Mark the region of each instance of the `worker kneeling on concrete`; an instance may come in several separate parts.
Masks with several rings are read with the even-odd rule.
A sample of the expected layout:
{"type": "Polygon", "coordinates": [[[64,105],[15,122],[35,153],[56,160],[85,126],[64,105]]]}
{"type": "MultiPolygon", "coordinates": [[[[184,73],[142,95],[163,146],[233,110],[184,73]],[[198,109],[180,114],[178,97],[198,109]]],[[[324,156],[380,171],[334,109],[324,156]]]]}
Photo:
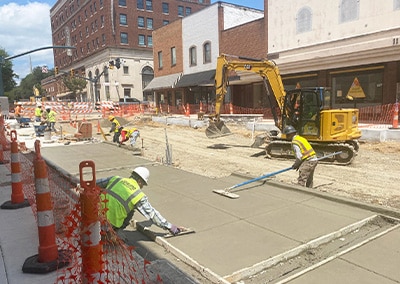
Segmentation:
{"type": "Polygon", "coordinates": [[[132,172],[130,178],[125,178],[118,176],[114,176],[102,179],[96,180],[97,185],[106,190],[101,195],[102,204],[103,208],[107,208],[106,212],[106,216],[115,231],[122,230],[128,226],[134,214],[135,209],[139,211],[146,219],[151,220],[154,224],[163,229],[168,231],[173,235],[177,234],[183,230],[183,228],[169,223],[157,210],[153,208],[148,199],[141,189],[148,184],[148,180],[150,174],[148,169],[144,167],[137,167],[132,172]]]}
{"type": "Polygon", "coordinates": [[[120,139],[120,145],[129,140],[132,147],[134,146],[138,137],[140,137],[140,133],[138,129],[136,128],[124,128],[121,130],[120,139]]]}

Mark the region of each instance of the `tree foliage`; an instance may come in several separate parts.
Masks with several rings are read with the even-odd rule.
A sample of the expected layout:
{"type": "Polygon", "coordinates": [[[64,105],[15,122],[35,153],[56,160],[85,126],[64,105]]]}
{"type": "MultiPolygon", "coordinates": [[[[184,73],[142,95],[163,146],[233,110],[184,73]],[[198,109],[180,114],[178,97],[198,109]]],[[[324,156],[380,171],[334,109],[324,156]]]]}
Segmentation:
{"type": "Polygon", "coordinates": [[[73,93],[76,98],[76,95],[80,93],[86,88],[87,82],[85,79],[80,78],[76,77],[64,76],[63,79],[63,84],[67,87],[69,91],[73,93]]]}
{"type": "Polygon", "coordinates": [[[13,65],[11,60],[4,60],[4,58],[8,57],[9,56],[6,51],[2,48],[0,48],[0,55],[3,59],[3,61],[1,64],[2,72],[3,87],[5,92],[11,91],[12,89],[16,87],[17,83],[15,82],[14,78],[18,78],[18,74],[17,76],[12,69],[13,65]]]}

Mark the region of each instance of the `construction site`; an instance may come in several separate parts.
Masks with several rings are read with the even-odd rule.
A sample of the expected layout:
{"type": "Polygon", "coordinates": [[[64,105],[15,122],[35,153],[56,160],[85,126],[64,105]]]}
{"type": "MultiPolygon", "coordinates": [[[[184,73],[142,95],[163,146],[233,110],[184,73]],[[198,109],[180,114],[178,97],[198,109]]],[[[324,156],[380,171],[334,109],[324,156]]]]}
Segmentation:
{"type": "MultiPolygon", "coordinates": [[[[400,275],[396,265],[400,260],[400,252],[397,248],[400,235],[400,194],[398,186],[400,179],[400,131],[383,125],[359,125],[362,132],[359,151],[351,164],[341,165],[321,160],[316,168],[313,188],[305,188],[295,184],[298,174],[295,170],[269,175],[291,167],[295,159],[267,155],[265,145],[253,146],[257,137],[274,128],[274,121],[251,115],[232,115],[220,116],[232,133],[217,139],[209,139],[205,133],[208,123],[207,118],[197,114],[175,115],[165,113],[111,112],[93,111],[66,117],[59,114],[55,132],[38,135],[32,123],[22,128],[12,120],[4,120],[5,131],[2,140],[2,200],[16,210],[2,210],[1,226],[8,226],[0,235],[4,268],[4,283],[91,283],[95,280],[99,283],[344,283],[400,283],[400,275]],[[105,232],[101,229],[91,232],[99,235],[98,246],[85,247],[85,228],[84,211],[93,197],[94,180],[114,175],[128,177],[131,170],[138,166],[146,166],[150,171],[149,185],[143,188],[153,206],[174,224],[193,229],[194,233],[168,238],[165,232],[150,223],[137,211],[124,234],[104,238],[105,232]],[[47,238],[44,243],[40,226],[36,230],[40,207],[37,203],[38,163],[45,163],[53,208],[54,222],[48,235],[54,236],[54,243],[47,238]],[[126,128],[137,128],[141,133],[132,147],[128,141],[122,145],[112,142],[110,113],[126,128]],[[239,197],[232,200],[213,191],[227,189],[239,197]],[[14,177],[16,155],[20,164],[20,179],[14,177]],[[49,246],[57,250],[56,256],[47,260],[49,246]],[[23,221],[9,223],[12,216],[23,221]],[[31,266],[32,255],[40,259],[31,266]],[[391,138],[381,142],[383,135],[391,138]],[[269,176],[253,182],[259,176],[269,176]]],[[[100,211],[96,221],[103,225],[107,223],[100,211]]]]}

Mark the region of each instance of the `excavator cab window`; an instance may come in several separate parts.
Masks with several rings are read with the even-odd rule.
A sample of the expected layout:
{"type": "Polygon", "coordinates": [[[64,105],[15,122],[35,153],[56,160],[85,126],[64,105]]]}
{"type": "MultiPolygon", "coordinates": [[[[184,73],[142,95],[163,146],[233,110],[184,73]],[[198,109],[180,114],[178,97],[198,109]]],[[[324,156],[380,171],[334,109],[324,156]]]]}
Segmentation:
{"type": "Polygon", "coordinates": [[[320,124],[320,112],[321,104],[319,98],[319,94],[316,92],[311,90],[307,90],[302,92],[302,99],[300,125],[299,131],[300,135],[311,136],[319,136],[320,124]]]}
{"type": "Polygon", "coordinates": [[[287,92],[285,99],[284,107],[282,116],[283,128],[287,125],[291,125],[296,128],[300,135],[310,136],[314,136],[318,137],[320,132],[320,110],[322,106],[320,94],[314,90],[299,90],[301,89],[287,92]]]}

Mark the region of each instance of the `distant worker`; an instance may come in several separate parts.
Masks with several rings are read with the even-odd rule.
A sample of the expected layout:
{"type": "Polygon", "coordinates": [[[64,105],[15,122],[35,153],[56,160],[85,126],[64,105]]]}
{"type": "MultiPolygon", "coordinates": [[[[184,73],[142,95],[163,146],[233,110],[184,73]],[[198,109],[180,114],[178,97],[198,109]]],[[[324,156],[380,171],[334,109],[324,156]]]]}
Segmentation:
{"type": "Polygon", "coordinates": [[[147,197],[142,191],[143,186],[148,184],[148,180],[150,174],[148,169],[144,167],[137,167],[132,172],[129,178],[125,178],[118,176],[114,176],[96,180],[96,184],[100,187],[106,190],[101,194],[102,206],[107,209],[105,213],[107,219],[111,224],[115,231],[122,230],[128,226],[134,214],[135,209],[139,211],[146,219],[150,220],[159,227],[165,230],[169,230],[171,234],[177,234],[183,230],[183,227],[179,227],[170,223],[156,210],[152,206],[149,202],[147,197]]]}
{"type": "Polygon", "coordinates": [[[47,120],[47,126],[48,130],[56,132],[58,131],[55,129],[56,117],[56,112],[52,110],[50,106],[46,106],[47,120]]]}
{"type": "Polygon", "coordinates": [[[286,126],[283,131],[283,132],[289,140],[291,140],[293,150],[296,160],[292,167],[294,169],[299,170],[299,176],[297,180],[299,185],[304,186],[311,188],[313,187],[313,178],[315,169],[318,163],[317,157],[315,151],[306,139],[300,135],[296,135],[297,133],[296,129],[292,126],[286,126]]]}
{"type": "Polygon", "coordinates": [[[108,118],[112,125],[111,124],[111,128],[109,132],[110,133],[114,133],[113,140],[113,142],[118,143],[119,143],[119,139],[120,133],[122,129],[122,127],[118,120],[112,115],[111,114],[108,118]]]}
{"type": "Polygon", "coordinates": [[[37,103],[35,110],[35,121],[37,122],[41,122],[43,113],[42,109],[42,105],[41,103],[37,103]]]}
{"type": "Polygon", "coordinates": [[[122,144],[127,141],[130,140],[130,145],[133,147],[135,144],[138,137],[140,137],[140,133],[138,129],[136,128],[124,128],[121,130],[120,143],[121,144],[122,144]]]}
{"type": "Polygon", "coordinates": [[[16,105],[15,109],[14,110],[15,117],[18,118],[22,117],[23,110],[22,103],[18,102],[16,105]]]}

